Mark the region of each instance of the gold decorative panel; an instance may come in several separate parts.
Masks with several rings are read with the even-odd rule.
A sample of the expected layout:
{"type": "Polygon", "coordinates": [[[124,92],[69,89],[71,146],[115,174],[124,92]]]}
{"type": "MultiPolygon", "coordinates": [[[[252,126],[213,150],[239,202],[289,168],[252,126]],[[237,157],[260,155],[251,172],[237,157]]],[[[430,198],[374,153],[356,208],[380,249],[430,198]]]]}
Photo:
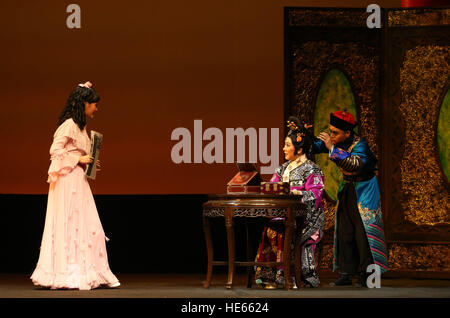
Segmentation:
{"type": "Polygon", "coordinates": [[[450,245],[418,244],[391,244],[389,247],[389,265],[391,270],[409,270],[432,271],[450,271],[450,245]]]}
{"type": "Polygon", "coordinates": [[[302,10],[291,10],[288,16],[289,26],[315,26],[324,27],[322,26],[331,27],[367,27],[367,19],[371,13],[367,13],[366,10],[359,9],[349,10],[337,10],[315,9],[304,9],[302,10]]]}
{"type": "Polygon", "coordinates": [[[333,244],[325,244],[322,246],[322,250],[320,254],[319,267],[320,270],[332,270],[333,268],[333,256],[334,258],[333,249],[333,244]]]}
{"type": "Polygon", "coordinates": [[[388,23],[389,27],[410,26],[422,26],[445,25],[450,25],[450,9],[434,9],[428,8],[426,9],[421,9],[413,10],[409,9],[397,10],[393,10],[388,13],[388,23]]]}
{"type": "MultiPolygon", "coordinates": [[[[389,244],[388,248],[389,254],[389,265],[390,271],[431,271],[435,272],[450,271],[450,246],[445,244],[389,244]]],[[[324,244],[322,248],[320,263],[320,270],[332,270],[333,258],[333,244],[324,244]]]]}
{"type": "MultiPolygon", "coordinates": [[[[302,118],[309,123],[313,122],[318,91],[324,77],[332,69],[341,70],[349,81],[355,100],[359,121],[359,134],[367,139],[372,151],[378,159],[378,179],[380,187],[385,230],[388,246],[390,271],[423,272],[436,277],[447,277],[450,270],[450,187],[441,166],[437,143],[438,119],[444,97],[450,87],[450,8],[382,9],[382,19],[388,23],[378,30],[370,30],[365,26],[367,15],[358,10],[338,8],[334,9],[287,8],[285,12],[286,23],[285,27],[286,41],[285,45],[286,73],[285,116],[294,115],[302,118]]],[[[325,202],[325,235],[322,248],[321,269],[327,270],[332,268],[334,223],[337,203],[327,198],[325,202]]]]}
{"type": "Polygon", "coordinates": [[[402,98],[399,107],[400,114],[403,118],[405,135],[403,153],[400,164],[401,172],[402,198],[402,208],[406,219],[418,225],[434,225],[440,223],[450,224],[450,198],[446,180],[442,175],[439,158],[436,154],[437,144],[437,120],[442,102],[441,98],[442,92],[446,89],[450,76],[450,46],[428,45],[420,45],[407,50],[400,71],[400,87],[402,98]]]}

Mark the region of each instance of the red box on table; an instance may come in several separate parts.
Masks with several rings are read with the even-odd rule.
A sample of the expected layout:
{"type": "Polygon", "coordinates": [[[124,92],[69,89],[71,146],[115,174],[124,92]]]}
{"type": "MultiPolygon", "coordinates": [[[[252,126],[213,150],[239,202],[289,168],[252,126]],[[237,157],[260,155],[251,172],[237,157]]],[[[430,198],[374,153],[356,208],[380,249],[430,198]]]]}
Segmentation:
{"type": "Polygon", "coordinates": [[[240,171],[228,182],[227,187],[227,194],[260,194],[260,185],[262,180],[260,175],[256,168],[253,164],[243,163],[237,163],[238,167],[240,171]]]}

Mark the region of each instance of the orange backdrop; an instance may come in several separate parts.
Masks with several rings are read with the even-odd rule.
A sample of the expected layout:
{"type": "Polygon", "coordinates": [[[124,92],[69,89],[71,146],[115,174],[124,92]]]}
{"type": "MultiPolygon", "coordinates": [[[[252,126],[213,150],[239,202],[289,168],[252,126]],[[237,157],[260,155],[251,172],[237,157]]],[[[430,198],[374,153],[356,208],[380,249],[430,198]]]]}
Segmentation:
{"type": "MultiPolygon", "coordinates": [[[[224,192],[226,182],[237,172],[234,164],[174,164],[170,157],[172,146],[177,142],[171,141],[171,131],[178,127],[186,127],[193,133],[194,119],[203,119],[203,128],[218,127],[225,133],[225,128],[280,128],[280,164],[281,160],[283,108],[283,7],[288,6],[345,6],[364,7],[374,1],[309,1],[247,0],[243,1],[173,0],[115,2],[111,1],[22,1],[1,1],[0,38],[3,47],[0,53],[0,132],[1,140],[0,173],[0,193],[45,193],[49,190],[46,182],[49,163],[49,150],[59,115],[69,94],[78,83],[90,80],[102,97],[95,119],[88,121],[88,130],[93,129],[105,134],[100,156],[103,168],[91,185],[94,194],[134,194],[211,193],[224,192]],[[66,6],[76,2],[81,8],[81,29],[67,29],[66,24],[66,6]]],[[[380,6],[400,6],[400,1],[377,1],[380,6]]]]}

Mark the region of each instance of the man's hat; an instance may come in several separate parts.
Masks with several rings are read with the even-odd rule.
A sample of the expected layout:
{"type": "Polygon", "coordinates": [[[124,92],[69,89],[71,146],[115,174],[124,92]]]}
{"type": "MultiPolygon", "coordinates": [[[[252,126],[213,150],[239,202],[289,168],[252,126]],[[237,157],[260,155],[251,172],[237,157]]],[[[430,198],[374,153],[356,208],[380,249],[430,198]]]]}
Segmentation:
{"type": "Polygon", "coordinates": [[[337,111],[333,113],[330,114],[330,125],[334,126],[335,127],[344,131],[352,131],[357,125],[357,124],[353,115],[348,112],[346,108],[345,107],[343,111],[337,111]]]}

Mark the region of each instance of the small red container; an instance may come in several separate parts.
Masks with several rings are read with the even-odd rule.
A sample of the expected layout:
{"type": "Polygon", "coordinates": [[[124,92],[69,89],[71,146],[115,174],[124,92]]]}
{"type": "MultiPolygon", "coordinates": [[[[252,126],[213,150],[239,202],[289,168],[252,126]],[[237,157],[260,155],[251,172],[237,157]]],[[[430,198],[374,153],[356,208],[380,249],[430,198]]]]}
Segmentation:
{"type": "Polygon", "coordinates": [[[266,194],[289,194],[290,192],[290,187],[288,182],[262,182],[260,186],[261,193],[266,194]]]}

